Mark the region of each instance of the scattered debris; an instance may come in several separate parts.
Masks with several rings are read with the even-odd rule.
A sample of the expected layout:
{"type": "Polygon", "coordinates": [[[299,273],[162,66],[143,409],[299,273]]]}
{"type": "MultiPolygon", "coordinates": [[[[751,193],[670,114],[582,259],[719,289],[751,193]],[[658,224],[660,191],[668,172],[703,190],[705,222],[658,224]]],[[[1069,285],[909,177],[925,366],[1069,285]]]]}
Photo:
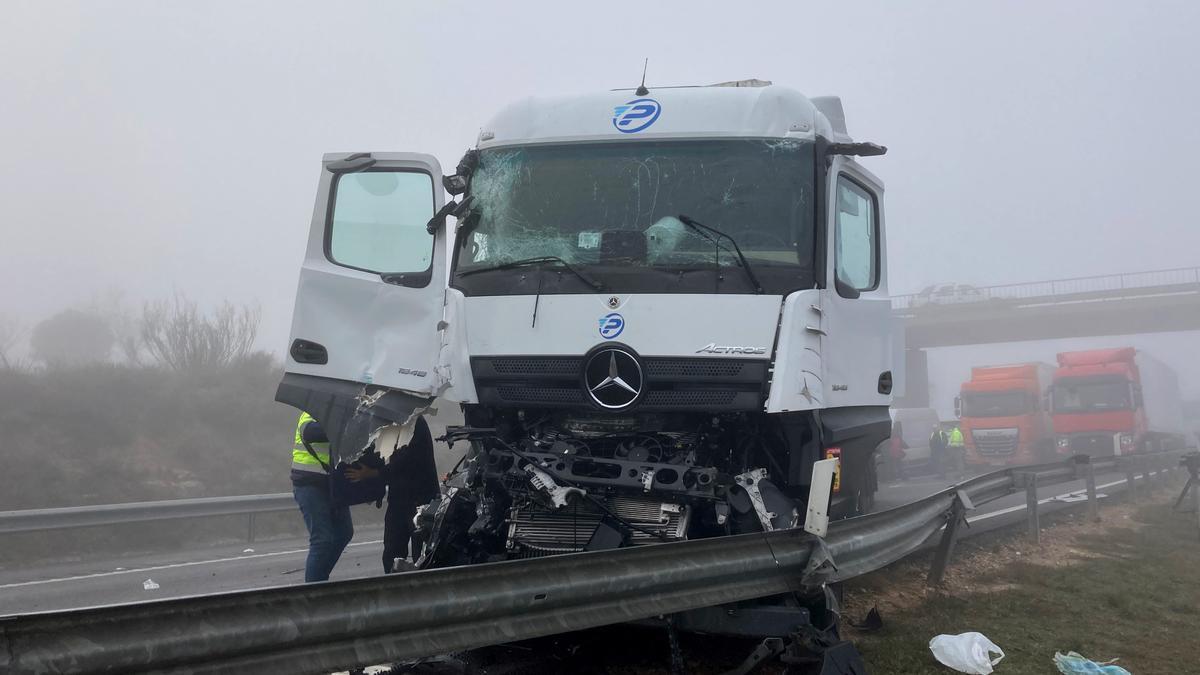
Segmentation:
{"type": "Polygon", "coordinates": [[[979,632],[967,632],[957,635],[938,635],[930,641],[929,646],[935,657],[939,662],[959,672],[975,675],[988,675],[993,672],[993,667],[1004,658],[1004,651],[979,632]],[[1000,655],[992,660],[990,655],[991,651],[1000,655]]]}
{"type": "Polygon", "coordinates": [[[1088,674],[1111,675],[1132,675],[1129,671],[1113,664],[1119,659],[1114,659],[1101,663],[1094,662],[1073,651],[1066,654],[1056,652],[1053,660],[1059,672],[1065,675],[1088,674]]]}
{"type": "Polygon", "coordinates": [[[160,588],[160,585],[151,579],[148,579],[143,582],[143,588],[148,591],[152,590],[156,590],[160,588]]]}
{"type": "Polygon", "coordinates": [[[851,623],[850,625],[857,630],[864,632],[873,632],[883,628],[883,622],[876,603],[869,611],[861,623],[851,623]]]}
{"type": "Polygon", "coordinates": [[[243,554],[251,554],[255,552],[256,551],[252,548],[247,548],[242,551],[243,554]]]}

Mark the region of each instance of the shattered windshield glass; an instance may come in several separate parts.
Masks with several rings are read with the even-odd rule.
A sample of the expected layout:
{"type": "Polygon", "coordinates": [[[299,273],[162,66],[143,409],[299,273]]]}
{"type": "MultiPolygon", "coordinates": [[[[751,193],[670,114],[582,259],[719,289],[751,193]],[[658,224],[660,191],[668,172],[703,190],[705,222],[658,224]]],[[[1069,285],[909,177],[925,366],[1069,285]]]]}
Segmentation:
{"type": "Polygon", "coordinates": [[[474,215],[457,262],[457,271],[485,268],[535,257],[554,256],[573,266],[680,269],[738,265],[737,257],[727,240],[719,241],[682,223],[676,216],[683,214],[733,237],[754,268],[781,266],[811,270],[813,243],[813,150],[811,142],[777,140],[722,140],[575,144],[502,148],[480,152],[479,165],[471,181],[474,215]]]}

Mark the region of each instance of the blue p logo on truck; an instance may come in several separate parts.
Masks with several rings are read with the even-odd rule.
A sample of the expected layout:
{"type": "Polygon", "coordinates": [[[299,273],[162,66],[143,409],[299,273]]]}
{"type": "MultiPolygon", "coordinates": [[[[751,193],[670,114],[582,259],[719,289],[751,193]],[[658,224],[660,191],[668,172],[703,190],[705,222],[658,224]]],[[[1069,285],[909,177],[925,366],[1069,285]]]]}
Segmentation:
{"type": "Polygon", "coordinates": [[[620,335],[626,325],[621,314],[617,313],[611,313],[604,316],[599,319],[599,332],[602,337],[606,339],[612,339],[620,335]]]}
{"type": "Polygon", "coordinates": [[[623,133],[634,133],[644,130],[657,120],[661,112],[661,106],[656,100],[648,98],[639,98],[614,108],[613,124],[616,129],[623,133]]]}

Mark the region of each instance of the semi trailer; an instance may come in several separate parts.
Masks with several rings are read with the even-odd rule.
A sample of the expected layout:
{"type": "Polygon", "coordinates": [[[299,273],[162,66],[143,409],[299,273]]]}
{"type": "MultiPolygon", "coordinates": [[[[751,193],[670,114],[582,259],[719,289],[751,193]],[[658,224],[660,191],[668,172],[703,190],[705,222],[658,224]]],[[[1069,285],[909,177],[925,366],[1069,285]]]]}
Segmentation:
{"type": "Polygon", "coordinates": [[[1186,443],[1178,379],[1172,369],[1143,350],[1127,347],[1059,353],[1050,396],[1057,450],[1061,454],[1119,455],[1183,448],[1186,443]]]}
{"type": "Polygon", "coordinates": [[[328,430],[335,455],[348,457],[369,446],[386,456],[405,445],[416,419],[437,399],[461,404],[465,422],[440,440],[466,448],[437,498],[414,514],[419,528],[419,567],[449,566],[797,527],[806,511],[814,462],[838,457],[832,510],[846,516],[865,510],[876,488],[874,448],[889,434],[892,373],[882,183],[855,158],[883,154],[885,148],[849,137],[841,102],[753,80],[715,85],[525,99],[504,109],[483,126],[474,145],[447,175],[433,156],[406,152],[331,153],[324,157],[298,288],[287,361],[276,399],[308,412],[328,430]]]}

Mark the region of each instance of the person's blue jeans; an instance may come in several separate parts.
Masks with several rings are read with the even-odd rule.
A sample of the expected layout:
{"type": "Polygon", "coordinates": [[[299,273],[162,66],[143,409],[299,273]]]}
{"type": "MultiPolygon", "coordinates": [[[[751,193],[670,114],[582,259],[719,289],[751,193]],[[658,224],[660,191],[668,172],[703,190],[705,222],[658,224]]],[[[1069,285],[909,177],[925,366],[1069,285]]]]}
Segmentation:
{"type": "Polygon", "coordinates": [[[309,549],[305,567],[305,582],[324,581],[328,579],[341,554],[353,537],[353,525],[349,507],[334,508],[331,504],[328,485],[293,485],[293,493],[302,513],[309,536],[309,549]]]}

